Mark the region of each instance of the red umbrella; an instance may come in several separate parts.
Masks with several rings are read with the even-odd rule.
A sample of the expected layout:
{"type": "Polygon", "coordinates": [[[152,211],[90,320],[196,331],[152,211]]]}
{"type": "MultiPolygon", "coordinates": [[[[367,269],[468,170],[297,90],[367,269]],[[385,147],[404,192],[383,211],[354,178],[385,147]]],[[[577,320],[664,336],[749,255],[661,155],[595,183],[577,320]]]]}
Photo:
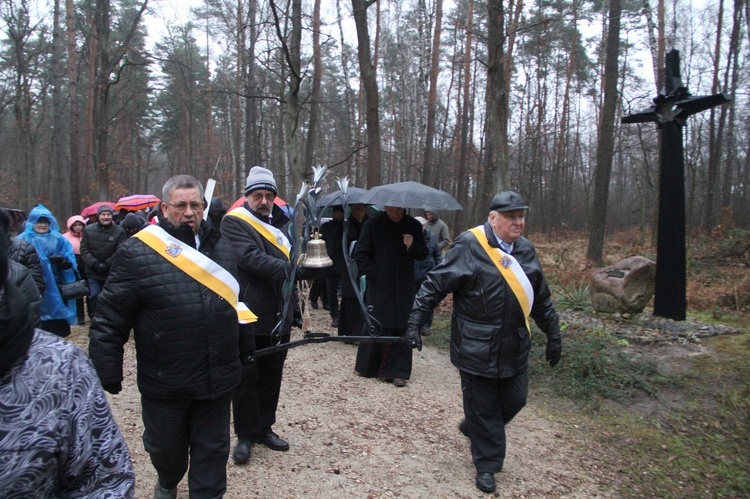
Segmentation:
{"type": "Polygon", "coordinates": [[[97,202],[85,207],[81,212],[81,216],[85,218],[92,216],[97,214],[99,207],[104,206],[108,206],[114,210],[115,208],[115,203],[111,202],[97,202]]]}
{"type": "Polygon", "coordinates": [[[146,209],[157,205],[161,202],[159,198],[154,195],[148,194],[136,194],[120,198],[115,206],[116,210],[124,209],[130,211],[136,211],[146,209]]]}
{"type": "MultiPolygon", "coordinates": [[[[243,195],[233,203],[229,209],[231,212],[231,210],[236,208],[242,206],[246,199],[243,195]]],[[[286,207],[287,205],[286,201],[285,201],[281,198],[277,196],[274,200],[274,202],[277,206],[282,207],[286,207]]]]}

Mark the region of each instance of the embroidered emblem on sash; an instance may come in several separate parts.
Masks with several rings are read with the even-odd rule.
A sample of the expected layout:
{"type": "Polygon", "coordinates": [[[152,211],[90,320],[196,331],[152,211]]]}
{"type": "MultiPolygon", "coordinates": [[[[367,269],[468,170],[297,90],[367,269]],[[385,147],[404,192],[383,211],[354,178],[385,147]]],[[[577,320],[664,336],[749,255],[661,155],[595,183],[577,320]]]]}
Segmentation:
{"type": "Polygon", "coordinates": [[[500,262],[501,264],[504,268],[508,268],[511,264],[512,263],[510,259],[506,256],[503,256],[503,257],[500,262]]]}
{"type": "Polygon", "coordinates": [[[175,258],[182,252],[182,248],[180,245],[176,244],[172,243],[174,244],[169,245],[165,250],[166,253],[172,257],[175,258]]]}

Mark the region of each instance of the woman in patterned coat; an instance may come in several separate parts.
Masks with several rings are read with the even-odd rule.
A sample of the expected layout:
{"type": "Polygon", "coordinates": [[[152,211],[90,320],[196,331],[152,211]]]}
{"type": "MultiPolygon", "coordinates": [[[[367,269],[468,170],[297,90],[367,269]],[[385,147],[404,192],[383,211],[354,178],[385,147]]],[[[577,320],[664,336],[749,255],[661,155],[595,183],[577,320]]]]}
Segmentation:
{"type": "Polygon", "coordinates": [[[91,363],[83,351],[61,338],[34,328],[35,319],[25,295],[8,279],[7,249],[8,245],[7,214],[0,210],[0,401],[0,498],[77,498],[100,497],[133,498],[135,477],[127,446],[110,411],[107,400],[91,363]]]}

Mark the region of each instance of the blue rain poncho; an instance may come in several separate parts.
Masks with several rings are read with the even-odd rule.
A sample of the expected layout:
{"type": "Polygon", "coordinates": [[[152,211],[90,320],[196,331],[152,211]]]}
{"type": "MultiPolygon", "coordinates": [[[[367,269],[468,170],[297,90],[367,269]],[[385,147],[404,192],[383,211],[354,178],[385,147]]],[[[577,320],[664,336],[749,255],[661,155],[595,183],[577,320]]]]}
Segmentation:
{"type": "Polygon", "coordinates": [[[40,311],[41,321],[65,319],[69,324],[77,324],[76,304],[74,300],[62,300],[58,285],[76,281],[77,268],[75,257],[71,243],[60,233],[58,223],[48,208],[41,204],[39,204],[30,211],[24,230],[17,237],[31,243],[38,254],[46,287],[43,297],[40,311]],[[50,219],[49,232],[45,234],[37,234],[33,228],[41,216],[50,219]],[[64,270],[50,263],[49,256],[62,256],[72,264],[72,268],[64,270]]]}

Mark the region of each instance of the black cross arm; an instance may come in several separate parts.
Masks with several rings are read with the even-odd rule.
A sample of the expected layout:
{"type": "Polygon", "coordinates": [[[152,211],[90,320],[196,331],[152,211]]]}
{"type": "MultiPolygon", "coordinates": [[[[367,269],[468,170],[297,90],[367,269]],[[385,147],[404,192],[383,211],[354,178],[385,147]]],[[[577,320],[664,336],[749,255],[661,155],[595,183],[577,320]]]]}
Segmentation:
{"type": "Polygon", "coordinates": [[[731,102],[733,99],[722,93],[705,96],[693,96],[686,99],[675,102],[675,106],[681,110],[676,115],[684,119],[689,116],[717,106],[731,102]]]}

